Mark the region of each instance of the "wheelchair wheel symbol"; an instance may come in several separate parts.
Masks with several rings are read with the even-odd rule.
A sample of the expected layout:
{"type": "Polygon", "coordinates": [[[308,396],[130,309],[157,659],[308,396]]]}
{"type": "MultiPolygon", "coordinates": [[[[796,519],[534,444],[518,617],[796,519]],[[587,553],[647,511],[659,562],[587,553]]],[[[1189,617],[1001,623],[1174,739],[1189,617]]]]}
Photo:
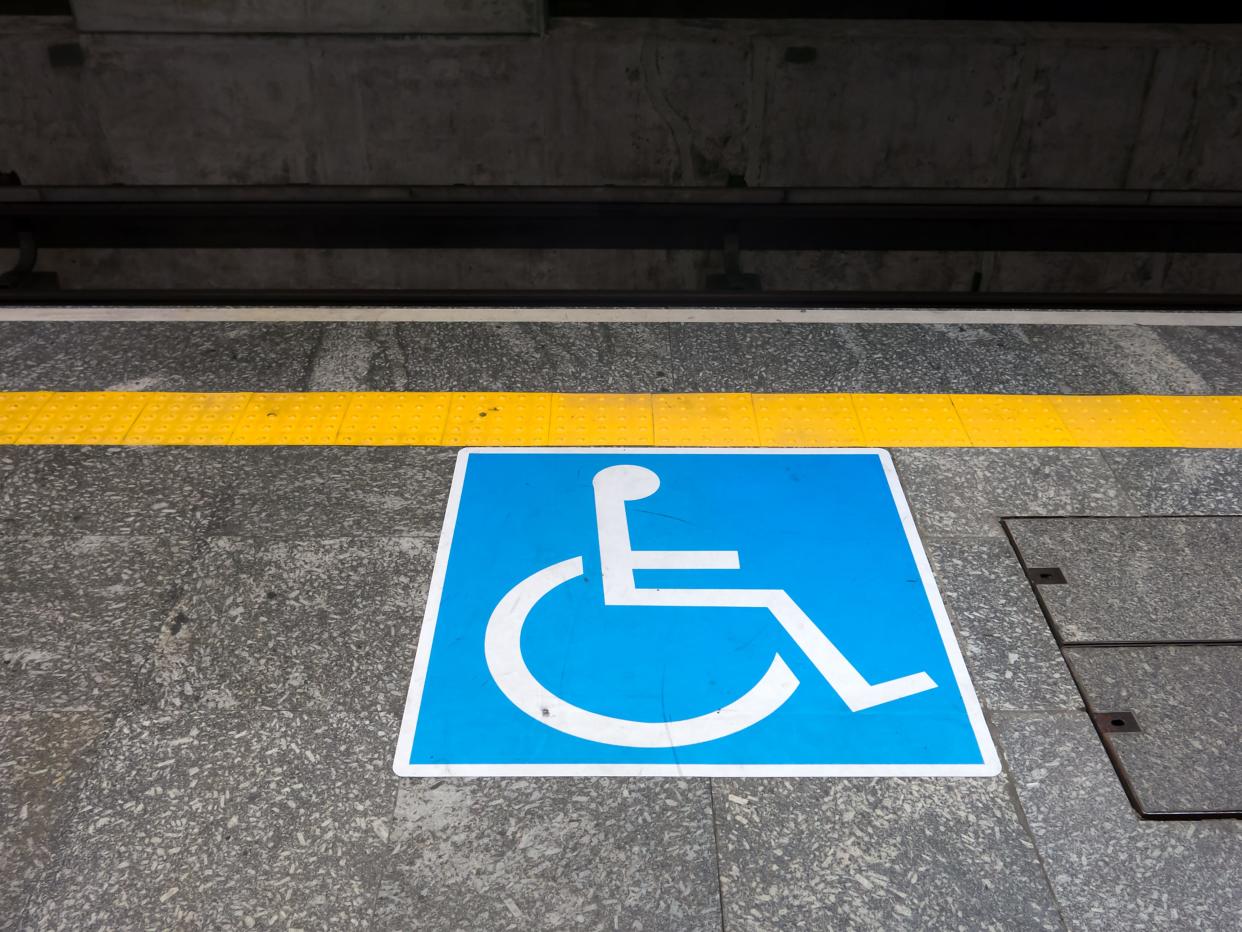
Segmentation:
{"type": "MultiPolygon", "coordinates": [[[[658,475],[644,467],[620,464],[602,470],[593,478],[604,606],[623,606],[767,609],[852,712],[856,712],[936,688],[936,683],[923,671],[880,683],[870,684],[784,590],[638,588],[634,581],[634,570],[739,570],[738,551],[654,551],[632,549],[625,503],[653,496],[661,484],[658,475]]],[[[793,694],[801,682],[777,652],[759,681],[735,700],[711,712],[691,718],[659,722],[638,721],[607,716],[581,708],[552,693],[529,670],[522,655],[520,635],[533,607],[559,586],[583,575],[583,559],[577,556],[539,570],[513,587],[493,609],[485,634],[485,658],[492,677],[509,700],[528,716],[564,733],[592,742],[635,748],[678,747],[712,741],[741,731],[775,713],[793,694]]]]}

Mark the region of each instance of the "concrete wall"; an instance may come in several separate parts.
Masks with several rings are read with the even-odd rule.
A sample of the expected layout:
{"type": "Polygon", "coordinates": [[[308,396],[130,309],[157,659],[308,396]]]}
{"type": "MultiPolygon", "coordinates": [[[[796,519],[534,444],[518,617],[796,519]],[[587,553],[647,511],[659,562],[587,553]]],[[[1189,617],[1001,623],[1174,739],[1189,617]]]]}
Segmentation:
{"type": "Polygon", "coordinates": [[[542,0],[119,0],[117,0],[71,0],[77,27],[90,32],[268,33],[445,34],[537,34],[542,22],[542,0]]]}
{"type": "Polygon", "coordinates": [[[753,186],[1242,189],[1242,36],[1237,29],[1129,28],[1106,39],[1091,27],[960,24],[552,22],[544,35],[531,37],[402,37],[79,34],[71,21],[8,20],[0,44],[0,168],[15,169],[27,184],[320,184],[723,185],[732,177],[753,186]],[[83,56],[49,56],[48,47],[79,42],[83,56]]]}
{"type": "MultiPolygon", "coordinates": [[[[16,170],[29,185],[652,185],[1222,191],[1242,189],[1242,31],[1235,27],[1111,27],[957,23],[553,21],[538,36],[274,35],[317,31],[308,9],[347,32],[350,4],[76,1],[82,25],[93,30],[136,28],[138,32],[81,31],[73,20],[0,18],[0,170],[16,170]],[[171,27],[214,34],[164,34],[171,27]],[[270,34],[218,34],[263,28],[270,34]]],[[[75,287],[164,287],[695,288],[720,257],[642,250],[628,253],[85,252],[46,254],[40,262],[75,287]]],[[[769,288],[967,289],[1123,291],[1242,291],[1242,267],[1235,257],[897,253],[745,255],[769,288]]],[[[443,27],[469,33],[468,13],[538,8],[519,0],[385,5],[410,11],[455,10],[465,18],[443,27]]]]}
{"type": "MultiPolygon", "coordinates": [[[[40,257],[39,268],[56,272],[63,288],[132,289],[386,289],[469,290],[547,289],[680,291],[703,288],[707,274],[723,271],[719,253],[657,250],[263,250],[46,250],[40,257]]],[[[1242,294],[1242,260],[1230,255],[967,253],[892,251],[759,252],[742,257],[746,269],[760,274],[765,291],[970,291],[975,284],[984,292],[1051,292],[1157,294],[1164,292],[1242,294]]],[[[11,264],[16,254],[0,248],[0,266],[11,264]]]]}

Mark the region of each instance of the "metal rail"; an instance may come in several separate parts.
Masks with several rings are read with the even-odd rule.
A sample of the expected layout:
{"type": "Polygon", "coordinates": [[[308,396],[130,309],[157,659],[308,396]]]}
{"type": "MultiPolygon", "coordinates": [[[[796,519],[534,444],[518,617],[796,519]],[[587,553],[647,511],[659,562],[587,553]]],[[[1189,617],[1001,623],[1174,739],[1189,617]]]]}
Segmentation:
{"type": "Polygon", "coordinates": [[[857,190],[713,188],[233,188],[35,188],[0,186],[0,247],[22,244],[27,249],[294,249],[647,249],[721,251],[732,274],[709,278],[707,289],[675,292],[537,291],[206,291],[144,292],[56,290],[52,276],[17,267],[0,294],[0,303],[152,304],[157,303],[477,305],[700,306],[974,307],[1236,309],[1242,305],[1238,295],[1164,294],[1156,295],[840,292],[756,292],[756,280],[742,271],[745,253],[762,250],[835,250],[1242,253],[1242,194],[1236,192],[857,190]]]}
{"type": "Polygon", "coordinates": [[[0,289],[0,306],[155,307],[279,307],[530,308],[747,308],[936,309],[1102,310],[1236,312],[1242,309],[1242,294],[1136,294],[989,292],[860,292],[824,291],[802,292],[741,292],[694,290],[655,292],[556,290],[437,291],[423,290],[235,290],[217,289],[137,290],[21,289],[0,289]]]}
{"type": "Polygon", "coordinates": [[[174,200],[144,201],[115,199],[74,201],[0,200],[0,243],[15,243],[22,232],[32,233],[40,248],[448,248],[667,249],[718,250],[734,235],[741,250],[872,250],[1234,253],[1242,251],[1242,205],[976,203],[820,203],[700,200],[603,200],[574,202],[526,200],[174,200]]]}

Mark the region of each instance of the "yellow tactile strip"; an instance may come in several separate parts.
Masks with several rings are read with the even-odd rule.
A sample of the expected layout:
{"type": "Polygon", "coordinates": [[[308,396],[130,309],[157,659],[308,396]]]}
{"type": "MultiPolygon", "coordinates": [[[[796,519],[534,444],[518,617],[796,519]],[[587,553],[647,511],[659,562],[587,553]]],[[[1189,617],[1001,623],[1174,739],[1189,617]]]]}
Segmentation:
{"type": "Polygon", "coordinates": [[[1242,448],[1242,396],[1205,396],[934,394],[754,394],[743,393],[613,394],[494,392],[329,392],[279,393],[65,392],[0,392],[0,444],[258,445],[729,446],[841,447],[861,446],[1017,447],[1022,446],[1242,448]]]}

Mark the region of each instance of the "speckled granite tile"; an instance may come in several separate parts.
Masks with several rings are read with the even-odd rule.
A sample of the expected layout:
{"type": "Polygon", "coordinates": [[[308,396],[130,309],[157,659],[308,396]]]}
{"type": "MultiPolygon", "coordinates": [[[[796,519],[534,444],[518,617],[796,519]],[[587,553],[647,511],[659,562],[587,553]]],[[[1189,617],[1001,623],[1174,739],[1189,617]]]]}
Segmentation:
{"type": "Polygon", "coordinates": [[[400,710],[412,664],[434,556],[434,543],[421,538],[362,538],[284,541],[212,538],[187,576],[183,596],[167,615],[155,651],[155,684],[163,708],[321,709],[400,710]]]}
{"type": "Polygon", "coordinates": [[[1207,392],[1214,394],[1242,394],[1242,329],[1227,327],[1158,327],[1151,328],[1180,360],[1200,377],[1207,392]]]}
{"type": "Polygon", "coordinates": [[[531,779],[407,780],[400,785],[393,837],[395,844],[379,900],[377,926],[384,929],[447,932],[458,930],[675,930],[679,932],[719,932],[721,925],[709,786],[705,779],[531,779]]]}
{"type": "Polygon", "coordinates": [[[1132,711],[1142,731],[1104,734],[1124,768],[1141,807],[1146,814],[1221,811],[1242,812],[1242,687],[1237,674],[1242,668],[1242,645],[1187,646],[1068,648],[1065,654],[1094,711],[1132,711]]]}
{"type": "Polygon", "coordinates": [[[1193,930],[1232,932],[1242,911],[1242,823],[1236,820],[1144,821],[1133,810],[1086,713],[1000,713],[994,720],[1016,788],[1049,878],[1069,928],[1102,932],[1133,932],[1137,930],[1193,930]]]}
{"type": "Polygon", "coordinates": [[[1046,366],[1055,382],[1044,391],[1086,394],[1146,393],[1155,394],[1191,394],[1208,392],[1208,386],[1204,379],[1163,340],[1161,329],[1128,325],[1110,326],[1059,326],[1027,325],[1022,327],[1032,358],[1046,366]]]}
{"type": "Polygon", "coordinates": [[[415,447],[253,447],[232,449],[229,465],[235,481],[210,528],[213,534],[273,537],[388,536],[438,536],[450,488],[456,450],[415,447]]]}
{"type": "MultiPolygon", "coordinates": [[[[392,323],[406,382],[399,387],[411,390],[452,391],[474,390],[608,392],[667,391],[671,366],[667,324],[616,323],[392,323]]],[[[392,358],[384,364],[393,371],[399,363],[392,358]]],[[[376,352],[393,353],[387,344],[376,352]]]]}
{"type": "Polygon", "coordinates": [[[1103,519],[1041,519],[1009,521],[1008,527],[1027,567],[1058,567],[1067,581],[1038,587],[1061,641],[1194,640],[1242,640],[1242,518],[1168,518],[1146,517],[1103,519]]]}
{"type": "Polygon", "coordinates": [[[6,482],[22,461],[26,460],[31,454],[30,449],[8,446],[0,446],[0,490],[2,490],[6,482]]]}
{"type": "Polygon", "coordinates": [[[1056,391],[1059,382],[1057,360],[1044,357],[1032,346],[1025,329],[1015,326],[983,326],[967,324],[937,325],[874,325],[849,328],[856,337],[862,365],[857,383],[859,391],[1039,393],[1056,391]]]}
{"type": "Polygon", "coordinates": [[[31,447],[18,460],[12,475],[0,488],[0,535],[42,535],[58,533],[141,534],[193,535],[205,528],[231,476],[229,451],[219,448],[68,446],[31,447]]]}
{"type": "Polygon", "coordinates": [[[794,325],[710,323],[712,324],[670,324],[673,363],[672,391],[779,392],[850,391],[858,384],[862,352],[850,326],[803,324],[794,325]]]}
{"type": "Polygon", "coordinates": [[[0,714],[0,931],[21,929],[27,899],[56,856],[64,829],[74,811],[85,773],[94,759],[95,747],[112,720],[110,715],[99,713],[42,713],[0,714]]]}
{"type": "Polygon", "coordinates": [[[315,391],[402,391],[409,382],[404,350],[397,336],[401,324],[384,322],[336,322],[324,324],[323,336],[308,379],[308,389],[315,391]]]}
{"type": "Polygon", "coordinates": [[[371,928],[374,901],[387,852],[396,787],[388,765],[396,718],[380,715],[232,711],[132,717],[121,721],[103,744],[53,873],[38,887],[30,905],[28,927],[37,930],[141,928],[159,929],[326,928],[371,928]]]}
{"type": "Polygon", "coordinates": [[[1013,550],[1006,540],[989,538],[926,540],[926,550],[974,683],[984,705],[990,709],[1074,709],[1082,707],[1081,699],[1013,550]]]}
{"type": "Polygon", "coordinates": [[[24,538],[3,540],[0,551],[0,711],[115,709],[146,701],[145,690],[160,625],[176,597],[178,583],[192,556],[192,544],[172,538],[82,535],[69,538],[24,538]]]}
{"type": "Polygon", "coordinates": [[[1037,515],[1128,514],[1128,503],[1118,490],[1116,480],[1097,449],[962,449],[903,449],[894,451],[896,468],[922,533],[929,536],[1002,536],[1001,517],[1015,515],[1037,515]]]}
{"type": "Polygon", "coordinates": [[[1020,328],[1011,326],[935,325],[729,324],[673,324],[672,331],[676,389],[686,391],[861,392],[932,392],[977,391],[1034,392],[1055,390],[1055,378],[1029,346],[1020,328]]]}
{"type": "Polygon", "coordinates": [[[226,323],[181,321],[165,323],[135,322],[0,322],[0,390],[303,391],[311,359],[319,340],[322,325],[314,323],[226,323]]]}
{"type": "Polygon", "coordinates": [[[1138,514],[1242,514],[1242,449],[1114,449],[1101,451],[1138,514]]]}
{"type": "Polygon", "coordinates": [[[714,780],[726,929],[742,932],[839,929],[912,930],[939,929],[1061,929],[1056,906],[1041,871],[1034,846],[1024,830],[1005,776],[983,779],[714,780]]]}
{"type": "Polygon", "coordinates": [[[1208,391],[1209,384],[1151,328],[942,324],[920,325],[742,324],[676,324],[671,327],[676,391],[780,391],[1076,393],[1160,392],[1189,393],[1208,391]]]}

